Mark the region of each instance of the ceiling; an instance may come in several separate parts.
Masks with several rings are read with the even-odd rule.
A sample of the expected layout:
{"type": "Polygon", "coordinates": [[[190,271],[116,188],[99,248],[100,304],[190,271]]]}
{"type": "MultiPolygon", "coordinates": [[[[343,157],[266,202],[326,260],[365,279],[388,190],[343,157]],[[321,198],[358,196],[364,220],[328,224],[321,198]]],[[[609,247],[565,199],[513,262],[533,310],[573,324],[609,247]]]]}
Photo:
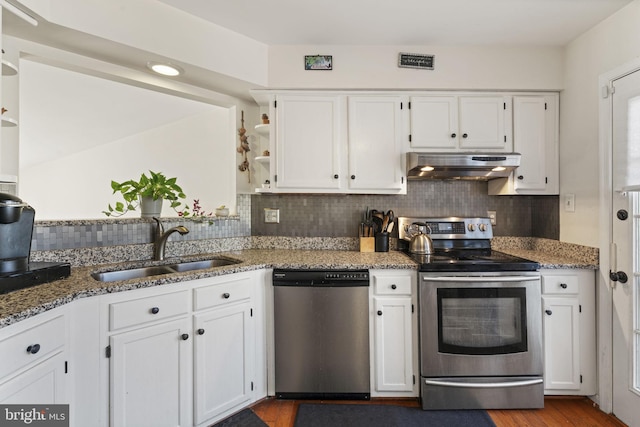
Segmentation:
{"type": "Polygon", "coordinates": [[[630,0],[395,0],[391,1],[361,0],[324,0],[320,1],[274,0],[259,2],[251,0],[157,0],[268,45],[528,45],[563,46],[632,1],[630,0]]]}

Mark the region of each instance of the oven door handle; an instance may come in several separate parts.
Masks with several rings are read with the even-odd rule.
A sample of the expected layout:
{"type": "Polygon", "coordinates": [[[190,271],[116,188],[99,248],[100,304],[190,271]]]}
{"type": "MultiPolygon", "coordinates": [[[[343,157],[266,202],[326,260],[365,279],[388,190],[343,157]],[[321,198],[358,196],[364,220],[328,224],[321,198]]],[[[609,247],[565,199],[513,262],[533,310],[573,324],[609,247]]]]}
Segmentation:
{"type": "Polygon", "coordinates": [[[427,276],[423,276],[423,281],[434,282],[514,282],[533,281],[537,281],[541,278],[538,276],[439,276],[435,277],[427,276]]]}
{"type": "Polygon", "coordinates": [[[511,387],[518,387],[536,385],[542,383],[544,379],[538,378],[536,379],[516,381],[485,383],[460,382],[437,380],[424,380],[426,385],[450,387],[463,388],[488,388],[511,387]]]}

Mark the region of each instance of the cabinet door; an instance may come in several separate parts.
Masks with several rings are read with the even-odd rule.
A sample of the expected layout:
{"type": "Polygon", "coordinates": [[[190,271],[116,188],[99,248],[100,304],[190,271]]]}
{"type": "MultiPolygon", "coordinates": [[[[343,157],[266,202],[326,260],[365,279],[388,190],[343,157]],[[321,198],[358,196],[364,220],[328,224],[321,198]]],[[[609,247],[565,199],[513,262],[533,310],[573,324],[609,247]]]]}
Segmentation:
{"type": "Polygon", "coordinates": [[[464,150],[479,150],[512,151],[511,133],[508,128],[511,124],[510,116],[511,104],[509,97],[495,96],[460,96],[459,101],[459,125],[458,125],[460,148],[464,150]]]}
{"type": "Polygon", "coordinates": [[[185,318],[165,323],[111,336],[110,341],[111,351],[110,370],[111,426],[154,427],[166,426],[170,427],[191,425],[191,412],[188,408],[190,379],[188,374],[191,340],[189,319],[185,318]]]}
{"type": "Polygon", "coordinates": [[[317,190],[339,190],[343,181],[341,166],[341,141],[343,137],[344,96],[322,96],[284,95],[277,97],[276,120],[277,125],[276,138],[276,169],[275,184],[276,188],[292,191],[317,190]]]}
{"type": "Polygon", "coordinates": [[[580,351],[579,302],[578,297],[555,297],[543,296],[543,320],[545,359],[544,376],[545,390],[561,389],[566,390],[580,390],[580,351]]]}
{"type": "Polygon", "coordinates": [[[458,139],[457,129],[458,117],[458,111],[457,98],[454,96],[426,96],[424,97],[414,97],[410,98],[411,148],[417,148],[451,150],[457,149],[458,139]]]}
{"type": "Polygon", "coordinates": [[[223,412],[239,406],[251,399],[252,385],[252,361],[254,357],[254,330],[249,301],[208,311],[194,316],[194,322],[196,334],[194,347],[195,351],[194,373],[195,389],[195,423],[199,424],[215,417],[223,412]]]}
{"type": "Polygon", "coordinates": [[[348,156],[349,160],[348,185],[350,190],[401,190],[404,186],[404,174],[402,156],[402,112],[401,97],[397,96],[376,97],[361,96],[363,97],[348,97],[348,156]]]}
{"type": "Polygon", "coordinates": [[[5,383],[0,385],[0,403],[5,404],[56,404],[69,403],[66,398],[65,355],[61,353],[37,365],[5,383]]]}
{"type": "Polygon", "coordinates": [[[516,96],[513,101],[514,151],[521,154],[521,164],[514,173],[515,178],[514,183],[515,190],[544,190],[546,186],[546,159],[545,155],[546,129],[546,123],[545,96],[516,96]]]}
{"type": "Polygon", "coordinates": [[[409,392],[413,390],[412,343],[412,322],[411,297],[374,297],[374,340],[375,388],[377,392],[390,391],[405,391],[409,392]]]}

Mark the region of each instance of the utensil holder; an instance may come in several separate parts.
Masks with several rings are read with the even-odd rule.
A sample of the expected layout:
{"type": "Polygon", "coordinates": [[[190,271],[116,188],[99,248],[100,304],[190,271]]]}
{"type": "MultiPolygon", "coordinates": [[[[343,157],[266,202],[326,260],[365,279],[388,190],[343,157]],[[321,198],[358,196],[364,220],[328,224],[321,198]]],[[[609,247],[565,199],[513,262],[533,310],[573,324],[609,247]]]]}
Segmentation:
{"type": "Polygon", "coordinates": [[[375,238],[373,237],[360,237],[360,252],[374,252],[375,250],[375,238]]]}
{"type": "Polygon", "coordinates": [[[378,252],[388,252],[389,250],[389,233],[387,232],[380,232],[375,235],[375,251],[378,252]]]}

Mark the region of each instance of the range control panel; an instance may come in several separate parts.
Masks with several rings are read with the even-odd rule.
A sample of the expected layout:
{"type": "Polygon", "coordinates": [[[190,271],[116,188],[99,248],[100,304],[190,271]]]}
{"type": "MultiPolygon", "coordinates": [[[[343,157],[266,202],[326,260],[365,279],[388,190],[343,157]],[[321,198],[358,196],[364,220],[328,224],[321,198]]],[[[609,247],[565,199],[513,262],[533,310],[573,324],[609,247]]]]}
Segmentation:
{"type": "Polygon", "coordinates": [[[420,231],[425,232],[434,240],[439,239],[491,239],[493,236],[491,223],[489,218],[480,217],[472,218],[451,217],[433,218],[398,217],[399,239],[409,240],[420,231]]]}

